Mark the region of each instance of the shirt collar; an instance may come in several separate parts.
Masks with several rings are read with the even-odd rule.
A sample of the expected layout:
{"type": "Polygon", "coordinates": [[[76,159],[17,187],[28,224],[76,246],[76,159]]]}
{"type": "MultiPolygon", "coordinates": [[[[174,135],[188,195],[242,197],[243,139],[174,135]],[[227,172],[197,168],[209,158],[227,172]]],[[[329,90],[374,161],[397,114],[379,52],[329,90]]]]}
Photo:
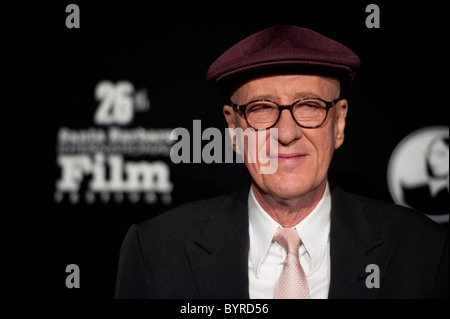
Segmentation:
{"type": "MultiPolygon", "coordinates": [[[[329,237],[331,202],[331,194],[327,183],[326,189],[318,204],[308,216],[295,226],[298,232],[304,246],[311,259],[311,273],[315,272],[319,267],[323,260],[326,254],[329,237]]],[[[248,199],[250,235],[250,256],[253,269],[258,277],[262,260],[266,254],[272,242],[273,237],[278,227],[281,227],[261,206],[255,197],[251,187],[248,199]]]]}

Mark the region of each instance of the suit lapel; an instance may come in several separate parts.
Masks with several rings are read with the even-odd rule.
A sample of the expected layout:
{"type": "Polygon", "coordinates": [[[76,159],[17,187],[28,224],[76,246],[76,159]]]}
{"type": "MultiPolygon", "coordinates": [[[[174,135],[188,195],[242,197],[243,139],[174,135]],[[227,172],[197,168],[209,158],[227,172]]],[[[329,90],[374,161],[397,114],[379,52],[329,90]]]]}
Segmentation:
{"type": "Polygon", "coordinates": [[[372,270],[366,269],[368,265],[374,265],[379,268],[380,280],[381,283],[392,254],[392,249],[385,244],[376,227],[366,214],[366,208],[363,204],[341,189],[337,187],[333,187],[332,192],[332,203],[330,237],[331,280],[329,294],[329,298],[375,298],[379,290],[376,288],[369,288],[366,284],[366,280],[369,275],[377,275],[372,270]]]}
{"type": "Polygon", "coordinates": [[[248,250],[249,246],[248,227],[248,216],[247,199],[249,188],[244,188],[234,196],[227,197],[212,214],[210,219],[206,223],[194,243],[188,244],[186,248],[200,295],[200,298],[249,298],[248,287],[248,250]]]}

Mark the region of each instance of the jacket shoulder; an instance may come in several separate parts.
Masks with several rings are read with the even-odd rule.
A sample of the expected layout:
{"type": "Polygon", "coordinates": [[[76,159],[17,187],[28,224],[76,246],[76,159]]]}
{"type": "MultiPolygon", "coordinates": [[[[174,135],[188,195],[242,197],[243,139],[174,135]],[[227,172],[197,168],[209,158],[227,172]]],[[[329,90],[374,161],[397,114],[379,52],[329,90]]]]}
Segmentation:
{"type": "Polygon", "coordinates": [[[354,231],[358,233],[357,238],[364,238],[365,229],[358,229],[361,225],[361,221],[367,221],[371,227],[385,243],[394,248],[397,252],[419,256],[431,254],[440,254],[448,239],[448,226],[435,223],[421,212],[392,203],[374,199],[363,196],[350,193],[336,187],[332,192],[332,198],[339,209],[337,213],[345,216],[340,227],[348,227],[343,224],[350,224],[354,231]]]}
{"type": "Polygon", "coordinates": [[[375,223],[378,229],[383,229],[387,232],[393,235],[402,236],[408,234],[421,237],[428,237],[433,238],[443,236],[445,237],[448,227],[444,225],[437,224],[420,211],[392,203],[374,199],[354,194],[350,194],[359,204],[369,219],[375,223]]]}
{"type": "Polygon", "coordinates": [[[341,195],[345,198],[347,205],[352,205],[356,208],[355,212],[359,214],[363,214],[385,243],[394,249],[397,256],[402,258],[405,262],[412,263],[416,262],[421,263],[433,260],[438,261],[442,258],[448,258],[448,249],[444,248],[448,245],[449,238],[448,225],[442,225],[435,222],[419,211],[392,203],[378,200],[350,193],[344,191],[341,195]]]}
{"type": "Polygon", "coordinates": [[[152,233],[154,237],[170,233],[174,234],[187,233],[195,233],[202,224],[210,218],[211,214],[215,211],[228,196],[226,195],[216,197],[188,202],[180,205],[160,214],[145,221],[137,225],[139,233],[143,235],[152,233]]]}
{"type": "MultiPolygon", "coordinates": [[[[347,271],[347,260],[342,261],[341,254],[347,250],[353,253],[349,256],[365,256],[359,260],[365,264],[374,263],[382,267],[384,262],[382,288],[378,294],[379,298],[448,298],[448,226],[437,224],[420,212],[391,203],[349,193],[337,187],[332,190],[332,202],[330,242],[340,249],[331,251],[336,260],[346,265],[339,271],[347,271]]],[[[335,269],[338,269],[339,263],[335,263],[335,269]]]]}

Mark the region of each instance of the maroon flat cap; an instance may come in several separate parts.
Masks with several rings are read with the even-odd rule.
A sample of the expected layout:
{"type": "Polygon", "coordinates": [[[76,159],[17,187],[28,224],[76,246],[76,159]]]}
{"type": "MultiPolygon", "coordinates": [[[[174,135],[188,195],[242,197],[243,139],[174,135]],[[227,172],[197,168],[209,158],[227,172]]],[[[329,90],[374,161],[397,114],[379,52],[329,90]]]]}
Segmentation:
{"type": "Polygon", "coordinates": [[[360,65],[360,61],[357,55],[345,46],[312,30],[295,26],[274,26],[251,35],[234,45],[220,56],[210,67],[207,73],[207,79],[220,87],[229,86],[243,80],[264,72],[274,71],[329,75],[338,77],[341,83],[341,89],[342,97],[347,92],[360,65]]]}

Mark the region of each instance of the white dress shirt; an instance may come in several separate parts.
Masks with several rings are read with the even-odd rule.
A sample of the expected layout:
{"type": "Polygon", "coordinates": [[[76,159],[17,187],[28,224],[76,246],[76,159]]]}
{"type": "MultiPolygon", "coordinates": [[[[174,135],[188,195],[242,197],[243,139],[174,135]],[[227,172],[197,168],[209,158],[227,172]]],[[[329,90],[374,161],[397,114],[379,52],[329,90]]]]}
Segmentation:
{"type": "MultiPolygon", "coordinates": [[[[271,216],[267,214],[256,199],[251,188],[248,196],[249,220],[249,231],[250,241],[248,267],[249,275],[249,293],[251,299],[272,299],[276,283],[281,273],[286,255],[285,251],[277,242],[273,241],[273,237],[278,227],[281,227],[271,216]]],[[[325,191],[317,205],[308,216],[295,226],[302,241],[299,251],[300,261],[306,275],[311,299],[324,299],[328,297],[328,293],[330,281],[330,266],[329,241],[331,198],[328,184],[325,191]]]]}

